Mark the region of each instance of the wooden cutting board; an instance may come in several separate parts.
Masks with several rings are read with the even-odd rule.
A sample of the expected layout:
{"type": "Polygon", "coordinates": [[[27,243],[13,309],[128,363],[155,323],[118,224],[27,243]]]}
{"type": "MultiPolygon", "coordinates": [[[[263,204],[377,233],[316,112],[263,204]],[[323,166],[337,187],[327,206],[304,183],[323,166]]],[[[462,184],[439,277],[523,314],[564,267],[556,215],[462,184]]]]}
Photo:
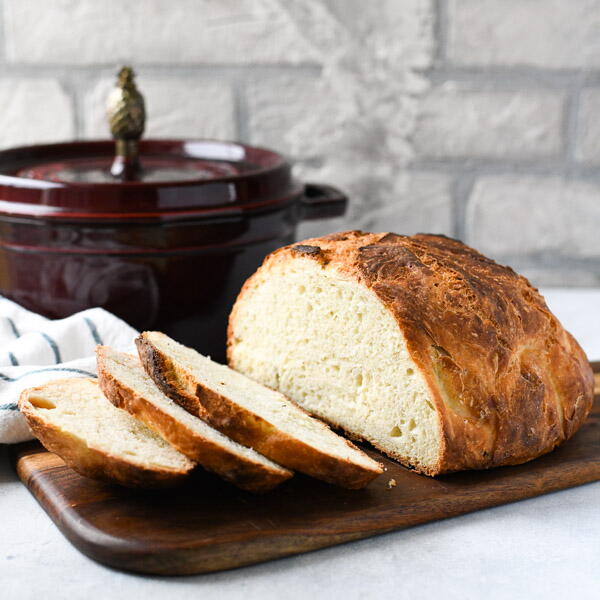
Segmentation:
{"type": "MultiPolygon", "coordinates": [[[[232,568],[308,551],[547,493],[600,479],[600,396],[596,396],[593,413],[575,437],[556,451],[525,465],[449,475],[434,479],[418,475],[389,460],[384,460],[387,472],[362,491],[344,490],[298,475],[270,494],[257,496],[242,492],[208,474],[200,474],[186,486],[173,492],[139,492],[95,482],[80,476],[66,466],[61,459],[45,450],[36,442],[15,446],[13,454],[16,469],[21,479],[62,532],[80,551],[95,560],[115,568],[137,572],[168,575],[201,573],[232,568]],[[395,479],[396,487],[388,488],[389,479],[395,479]]],[[[368,452],[381,460],[381,454],[368,452]]]]}

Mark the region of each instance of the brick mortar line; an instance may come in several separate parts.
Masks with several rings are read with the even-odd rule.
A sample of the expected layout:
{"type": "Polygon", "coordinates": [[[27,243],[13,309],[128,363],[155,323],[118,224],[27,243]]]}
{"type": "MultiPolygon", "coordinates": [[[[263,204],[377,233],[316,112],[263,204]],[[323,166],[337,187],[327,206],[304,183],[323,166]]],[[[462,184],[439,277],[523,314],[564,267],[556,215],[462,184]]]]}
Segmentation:
{"type": "Polygon", "coordinates": [[[444,64],[447,59],[448,20],[447,15],[447,9],[446,0],[433,0],[432,5],[432,9],[434,13],[435,24],[433,30],[433,35],[435,46],[432,71],[439,65],[444,64]]]}
{"type": "Polygon", "coordinates": [[[564,161],[548,162],[534,162],[522,160],[506,161],[487,161],[483,159],[435,159],[419,158],[410,164],[408,170],[413,171],[435,171],[454,174],[474,176],[502,175],[533,176],[548,176],[571,177],[583,180],[600,181],[600,170],[598,166],[577,163],[572,166],[566,165],[564,161]]]}
{"type": "MultiPolygon", "coordinates": [[[[75,139],[80,139],[84,138],[85,134],[84,126],[85,122],[85,118],[84,114],[85,110],[84,103],[84,95],[77,85],[69,86],[69,91],[73,108],[73,115],[75,134],[75,139]]],[[[108,127],[107,129],[107,136],[108,134],[108,127]]]]}
{"type": "Polygon", "coordinates": [[[4,0],[0,0],[0,63],[6,63],[6,41],[7,39],[6,34],[5,11],[4,0]]]}
{"type": "Polygon", "coordinates": [[[534,252],[525,254],[505,253],[494,253],[497,261],[508,263],[518,263],[520,269],[536,268],[545,269],[577,268],[589,271],[595,274],[600,274],[600,262],[597,257],[582,257],[565,254],[561,254],[555,251],[548,251],[546,252],[534,252]]]}
{"type": "Polygon", "coordinates": [[[74,137],[78,139],[83,137],[85,133],[84,129],[85,117],[85,108],[84,103],[86,90],[90,89],[95,82],[93,74],[74,73],[66,70],[63,74],[52,76],[61,86],[69,98],[72,109],[72,116],[74,128],[74,137]]]}
{"type": "Polygon", "coordinates": [[[563,89],[573,87],[591,87],[600,86],[600,70],[562,70],[513,67],[499,68],[477,68],[471,69],[456,67],[444,64],[422,72],[434,86],[450,81],[489,87],[491,89],[499,88],[504,89],[563,89]]]}
{"type": "Polygon", "coordinates": [[[451,185],[451,196],[454,214],[454,233],[456,238],[462,240],[466,240],[467,226],[467,213],[469,201],[476,178],[475,176],[465,175],[457,175],[451,185]]]}
{"type": "Polygon", "coordinates": [[[68,97],[71,110],[71,121],[73,128],[73,139],[78,139],[81,135],[81,125],[79,117],[79,102],[78,95],[75,88],[70,81],[62,80],[58,80],[59,85],[68,97]]]}
{"type": "Polygon", "coordinates": [[[579,164],[575,156],[577,141],[579,130],[578,120],[581,102],[581,84],[572,90],[567,99],[565,105],[565,111],[563,129],[563,135],[565,146],[566,163],[570,170],[578,168],[579,164]]]}
{"type": "Polygon", "coordinates": [[[458,169],[463,172],[470,172],[485,171],[485,172],[525,170],[532,170],[540,172],[556,170],[558,168],[564,167],[564,163],[559,156],[547,159],[505,158],[489,158],[480,156],[448,157],[433,157],[424,155],[416,158],[411,162],[410,166],[419,169],[440,169],[445,170],[458,169]]]}
{"type": "Polygon", "coordinates": [[[234,115],[236,131],[236,138],[242,142],[249,143],[251,142],[250,135],[249,112],[247,101],[247,95],[245,87],[246,81],[233,81],[232,88],[234,99],[234,115]]]}
{"type": "MultiPolygon", "coordinates": [[[[319,76],[322,69],[320,65],[300,64],[296,65],[290,64],[263,65],[259,64],[239,65],[207,64],[182,64],[178,63],[162,64],[138,64],[132,62],[134,69],[142,74],[193,75],[202,75],[222,77],[238,77],[250,74],[262,76],[270,76],[287,75],[291,73],[304,76],[319,76]]],[[[0,67],[0,75],[11,75],[57,77],[67,74],[97,74],[104,75],[108,73],[116,75],[121,63],[79,65],[12,63],[2,63],[0,67]]]]}

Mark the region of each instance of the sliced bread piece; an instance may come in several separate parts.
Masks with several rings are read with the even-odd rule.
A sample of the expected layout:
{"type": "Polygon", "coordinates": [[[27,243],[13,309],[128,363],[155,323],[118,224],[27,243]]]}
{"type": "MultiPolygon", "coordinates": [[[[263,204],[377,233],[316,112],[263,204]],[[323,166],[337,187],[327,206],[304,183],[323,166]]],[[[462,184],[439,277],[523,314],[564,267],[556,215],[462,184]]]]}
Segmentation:
{"type": "Polygon", "coordinates": [[[129,487],[157,488],[180,483],[195,466],[193,462],[173,448],[155,433],[124,411],[117,409],[105,398],[96,381],[92,379],[73,378],[52,381],[41,386],[24,390],[19,398],[19,407],[34,434],[47,449],[61,457],[68,466],[85,476],[117,483],[129,487]]]}
{"type": "Polygon", "coordinates": [[[254,492],[267,492],[292,476],[292,472],[276,464],[250,448],[240,445],[185,410],[160,391],[142,367],[137,357],[119,352],[107,346],[98,346],[96,352],[97,356],[99,383],[105,395],[116,406],[125,410],[148,426],[183,454],[242,489],[254,492]]]}
{"type": "Polygon", "coordinates": [[[144,332],[136,341],[140,357],[147,372],[161,389],[191,412],[240,443],[254,448],[280,464],[328,482],[351,488],[362,488],[382,472],[382,466],[320,421],[312,417],[282,394],[264,386],[233,370],[212,360],[158,332],[144,332]]]}

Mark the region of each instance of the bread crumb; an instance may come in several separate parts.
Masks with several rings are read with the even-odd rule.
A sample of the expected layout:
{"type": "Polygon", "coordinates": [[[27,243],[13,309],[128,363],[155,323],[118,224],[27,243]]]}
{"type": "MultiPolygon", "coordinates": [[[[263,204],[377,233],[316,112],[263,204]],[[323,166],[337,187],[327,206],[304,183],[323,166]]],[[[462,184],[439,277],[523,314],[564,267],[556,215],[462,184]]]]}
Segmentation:
{"type": "Polygon", "coordinates": [[[397,483],[395,479],[394,480],[393,478],[388,481],[387,486],[388,489],[392,489],[392,488],[396,487],[397,483]]]}

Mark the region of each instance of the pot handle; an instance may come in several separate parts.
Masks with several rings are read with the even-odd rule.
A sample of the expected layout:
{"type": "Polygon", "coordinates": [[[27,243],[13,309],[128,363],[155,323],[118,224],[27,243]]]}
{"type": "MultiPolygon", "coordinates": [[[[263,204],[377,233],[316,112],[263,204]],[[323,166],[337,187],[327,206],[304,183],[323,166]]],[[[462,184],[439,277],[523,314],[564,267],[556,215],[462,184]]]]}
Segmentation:
{"type": "Polygon", "coordinates": [[[304,221],[338,217],[344,215],[346,211],[348,199],[346,195],[334,187],[323,184],[306,183],[300,198],[300,220],[304,221]]]}

